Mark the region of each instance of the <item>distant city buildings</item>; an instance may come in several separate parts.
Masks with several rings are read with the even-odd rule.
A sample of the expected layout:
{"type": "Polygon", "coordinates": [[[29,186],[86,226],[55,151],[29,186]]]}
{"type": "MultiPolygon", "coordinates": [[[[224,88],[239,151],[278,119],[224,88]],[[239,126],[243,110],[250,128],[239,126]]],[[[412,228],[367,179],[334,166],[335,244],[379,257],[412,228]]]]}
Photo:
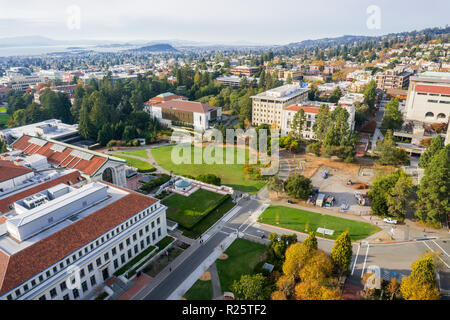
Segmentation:
{"type": "Polygon", "coordinates": [[[216,83],[222,84],[223,86],[228,87],[236,87],[241,85],[243,80],[247,81],[248,86],[249,85],[254,81],[259,82],[259,78],[248,77],[230,76],[220,76],[222,77],[218,77],[215,79],[216,83]]]}
{"type": "Polygon", "coordinates": [[[259,71],[259,68],[255,67],[251,67],[247,65],[242,65],[244,66],[238,66],[231,68],[230,68],[229,72],[233,75],[240,76],[251,77],[259,71]]]}

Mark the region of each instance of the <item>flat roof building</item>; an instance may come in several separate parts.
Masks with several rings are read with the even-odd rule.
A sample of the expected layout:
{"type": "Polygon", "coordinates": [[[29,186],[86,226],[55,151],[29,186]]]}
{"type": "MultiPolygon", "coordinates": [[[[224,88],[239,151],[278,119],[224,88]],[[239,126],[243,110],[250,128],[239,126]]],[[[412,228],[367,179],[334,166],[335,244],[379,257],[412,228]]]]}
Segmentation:
{"type": "Polygon", "coordinates": [[[266,124],[271,125],[276,123],[279,128],[281,128],[282,120],[282,110],[286,107],[290,105],[303,102],[307,100],[307,94],[309,89],[300,87],[299,85],[290,84],[272,89],[256,95],[252,97],[252,124],[255,125],[266,124]]]}

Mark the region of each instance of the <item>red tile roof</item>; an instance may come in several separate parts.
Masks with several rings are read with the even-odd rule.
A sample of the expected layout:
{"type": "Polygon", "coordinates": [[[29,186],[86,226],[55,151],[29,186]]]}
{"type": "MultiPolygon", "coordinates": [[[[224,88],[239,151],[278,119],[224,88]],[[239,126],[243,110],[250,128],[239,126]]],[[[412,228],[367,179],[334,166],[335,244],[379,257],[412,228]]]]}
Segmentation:
{"type": "Polygon", "coordinates": [[[426,93],[430,93],[441,94],[450,95],[450,87],[448,86],[441,86],[423,85],[416,85],[416,90],[417,92],[426,93]]]}
{"type": "Polygon", "coordinates": [[[164,108],[166,109],[179,110],[191,112],[202,113],[206,113],[212,110],[217,110],[217,108],[216,107],[205,104],[203,104],[199,102],[188,101],[178,100],[170,100],[172,101],[167,101],[156,105],[154,106],[164,108]]]}
{"type": "Polygon", "coordinates": [[[3,295],[71,254],[132,217],[136,214],[159,200],[128,190],[129,194],[93,213],[75,222],[69,226],[30,246],[10,256],[0,250],[0,295],[3,295]]]}
{"type": "Polygon", "coordinates": [[[316,114],[319,113],[319,106],[309,105],[302,105],[302,106],[294,104],[283,109],[289,111],[294,111],[298,112],[301,108],[302,109],[306,112],[304,113],[312,113],[316,114]]]}
{"type": "Polygon", "coordinates": [[[166,96],[157,96],[151,99],[147,102],[144,104],[148,105],[152,105],[161,103],[166,101],[170,101],[176,99],[184,100],[188,100],[188,98],[186,97],[173,94],[174,95],[166,96]]]}
{"type": "Polygon", "coordinates": [[[83,179],[78,171],[73,172],[52,180],[46,182],[25,190],[21,192],[15,193],[7,197],[0,199],[0,213],[5,213],[10,211],[9,205],[17,201],[39,192],[45,190],[62,183],[69,184],[68,182],[75,184],[79,182],[79,178],[83,179]]]}
{"type": "Polygon", "coordinates": [[[22,136],[13,144],[13,148],[21,150],[28,154],[39,154],[47,157],[49,162],[62,167],[66,167],[72,169],[76,169],[88,175],[92,176],[105,164],[108,159],[107,156],[94,155],[90,160],[86,160],[70,155],[74,148],[66,147],[63,152],[54,151],[50,148],[55,144],[49,141],[42,147],[29,142],[31,136],[22,136]]]}
{"type": "Polygon", "coordinates": [[[0,182],[2,182],[21,176],[26,174],[32,172],[32,170],[26,167],[20,166],[15,165],[13,162],[5,160],[0,160],[0,182]]]}

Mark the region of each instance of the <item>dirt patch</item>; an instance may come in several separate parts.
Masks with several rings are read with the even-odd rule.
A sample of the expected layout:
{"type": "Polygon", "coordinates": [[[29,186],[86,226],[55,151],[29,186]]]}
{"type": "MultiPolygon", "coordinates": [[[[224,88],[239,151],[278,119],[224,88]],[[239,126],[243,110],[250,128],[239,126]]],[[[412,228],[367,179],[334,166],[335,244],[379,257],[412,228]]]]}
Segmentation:
{"type": "Polygon", "coordinates": [[[385,233],[381,233],[378,237],[377,235],[377,238],[373,240],[377,242],[386,241],[390,241],[395,240],[392,237],[389,232],[383,232],[385,233]]]}
{"type": "Polygon", "coordinates": [[[206,272],[198,279],[201,281],[210,281],[211,279],[211,274],[210,272],[206,272]]]}
{"type": "Polygon", "coordinates": [[[221,254],[218,259],[221,260],[226,260],[230,257],[226,254],[221,254]]]}

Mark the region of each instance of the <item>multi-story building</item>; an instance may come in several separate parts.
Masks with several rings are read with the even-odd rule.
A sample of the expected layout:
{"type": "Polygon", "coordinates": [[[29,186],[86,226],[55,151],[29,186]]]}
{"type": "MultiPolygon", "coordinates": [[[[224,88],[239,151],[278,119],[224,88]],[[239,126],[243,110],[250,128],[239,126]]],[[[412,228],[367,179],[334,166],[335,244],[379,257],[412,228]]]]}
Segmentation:
{"type": "MultiPolygon", "coordinates": [[[[324,104],[328,106],[330,111],[332,111],[338,106],[335,104],[319,102],[313,102],[309,101],[303,104],[294,104],[284,108],[283,113],[281,131],[281,135],[285,136],[292,131],[291,127],[296,113],[302,109],[304,110],[306,118],[306,122],[304,126],[304,130],[302,132],[302,137],[305,139],[315,139],[316,135],[313,130],[317,114],[319,113],[320,106],[324,104]]],[[[349,114],[348,122],[350,130],[354,131],[355,123],[355,105],[345,105],[343,106],[349,114]]]]}
{"type": "Polygon", "coordinates": [[[251,67],[247,65],[242,65],[244,66],[239,66],[231,68],[230,67],[230,72],[232,75],[241,76],[251,77],[259,71],[259,68],[257,67],[251,67]]]}
{"type": "MultiPolygon", "coordinates": [[[[439,72],[425,72],[411,78],[407,97],[406,108],[406,122],[413,122],[414,125],[411,136],[413,144],[419,144],[424,137],[428,126],[428,136],[433,135],[429,129],[432,124],[447,124],[447,132],[442,134],[445,138],[445,143],[450,144],[450,131],[448,127],[450,116],[450,74],[439,72]]],[[[404,134],[400,132],[399,134],[404,134]]]]}
{"type": "Polygon", "coordinates": [[[26,155],[39,155],[44,156],[53,167],[58,168],[74,169],[79,171],[88,181],[103,181],[126,187],[126,182],[125,169],[126,161],[122,159],[64,143],[55,140],[33,137],[28,135],[24,135],[13,143],[10,147],[14,150],[18,150],[22,152],[26,155]]]}
{"type": "Polygon", "coordinates": [[[174,100],[165,101],[159,104],[147,105],[145,110],[150,113],[151,117],[156,118],[162,123],[169,125],[178,124],[182,125],[187,124],[192,126],[197,130],[207,130],[214,121],[221,119],[223,109],[197,102],[173,99],[174,100]]]}
{"type": "Polygon", "coordinates": [[[166,218],[166,208],[157,199],[101,182],[96,182],[78,188],[74,188],[65,184],[60,184],[16,201],[12,205],[12,210],[0,221],[0,300],[74,300],[91,298],[113,274],[142,252],[153,246],[167,235],[166,218]]]}
{"type": "Polygon", "coordinates": [[[19,75],[17,76],[10,76],[9,78],[8,87],[15,91],[24,92],[28,89],[34,87],[38,84],[43,82],[44,80],[43,78],[37,75],[19,75]]]}
{"type": "Polygon", "coordinates": [[[381,90],[393,89],[401,89],[409,86],[409,79],[413,72],[407,71],[405,67],[399,66],[393,69],[389,70],[376,74],[376,80],[377,88],[381,90]]]}
{"type": "Polygon", "coordinates": [[[286,85],[266,91],[252,97],[252,124],[257,126],[261,124],[267,124],[271,125],[276,124],[280,129],[282,122],[282,112],[285,107],[294,104],[298,104],[306,101],[309,89],[300,87],[300,86],[292,84],[293,85],[286,85]]]}
{"type": "Polygon", "coordinates": [[[248,86],[254,81],[259,82],[259,78],[248,77],[230,76],[224,76],[220,77],[216,77],[215,82],[221,84],[226,87],[236,87],[241,85],[243,80],[244,78],[247,82],[248,86]]]}

